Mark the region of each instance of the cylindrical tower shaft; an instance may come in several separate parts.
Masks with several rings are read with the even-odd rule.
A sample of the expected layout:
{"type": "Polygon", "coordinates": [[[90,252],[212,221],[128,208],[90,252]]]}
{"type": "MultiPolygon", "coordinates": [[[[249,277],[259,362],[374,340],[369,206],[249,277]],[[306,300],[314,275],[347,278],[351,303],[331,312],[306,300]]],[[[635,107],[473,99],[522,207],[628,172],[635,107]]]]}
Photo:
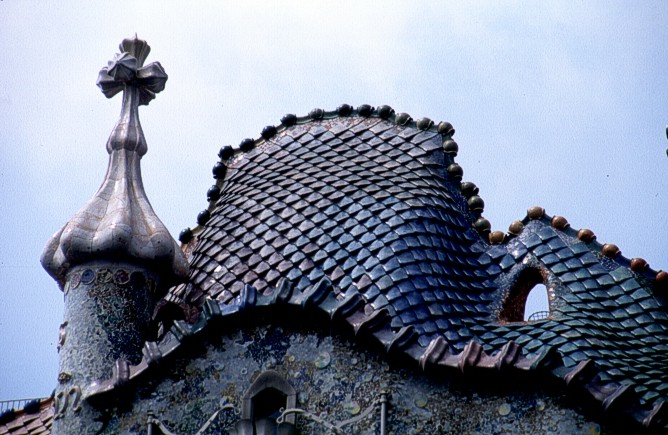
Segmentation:
{"type": "Polygon", "coordinates": [[[141,361],[143,346],[150,334],[152,313],[158,300],[169,286],[186,279],[188,267],[184,254],[154,212],[145,194],[141,177],[140,158],[148,151],[138,115],[138,106],[146,104],[163,88],[168,77],[158,62],[142,66],[150,50],[148,44],[136,38],[122,41],[121,51],[99,74],[98,85],[108,98],[122,91],[124,95],[120,118],[107,141],[109,165],[104,181],[95,195],[49,242],[42,256],[42,265],[56,279],[64,293],[65,314],[59,337],[60,367],[55,399],[53,434],[93,433],[102,428],[108,416],[104,406],[94,406],[86,400],[87,393],[98,380],[111,377],[113,370],[141,361]]]}

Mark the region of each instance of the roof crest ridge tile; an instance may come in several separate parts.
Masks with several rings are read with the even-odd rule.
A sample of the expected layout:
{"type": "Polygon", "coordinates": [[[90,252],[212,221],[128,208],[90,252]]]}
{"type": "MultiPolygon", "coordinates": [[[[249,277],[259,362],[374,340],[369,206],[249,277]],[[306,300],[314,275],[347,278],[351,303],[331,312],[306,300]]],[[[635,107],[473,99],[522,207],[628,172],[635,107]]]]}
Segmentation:
{"type": "MultiPolygon", "coordinates": [[[[453,162],[458,150],[456,142],[452,140],[455,130],[449,122],[444,121],[437,123],[426,117],[415,120],[406,113],[395,114],[394,109],[386,105],[382,105],[377,108],[364,104],[355,108],[345,103],[336,109],[328,111],[316,108],[310,111],[307,115],[299,117],[293,114],[285,115],[278,126],[269,125],[264,128],[257,139],[246,138],[236,148],[230,145],[223,146],[218,154],[220,159],[215,165],[212,170],[216,183],[207,192],[208,207],[198,214],[197,225],[192,228],[188,227],[181,231],[179,238],[184,250],[191,240],[202,232],[205,225],[216,206],[225,180],[226,170],[230,160],[241,154],[249,152],[253,149],[261,146],[277,135],[292,127],[304,125],[316,121],[351,118],[380,119],[401,127],[405,127],[439,134],[443,141],[443,149],[446,154],[451,155],[453,162]]],[[[469,210],[473,222],[480,218],[479,213],[471,213],[475,210],[469,210]]],[[[461,171],[461,167],[455,163],[451,163],[453,172],[461,171]]]]}
{"type": "Polygon", "coordinates": [[[596,240],[596,236],[591,230],[584,228],[577,230],[573,228],[565,217],[558,215],[551,216],[545,213],[545,209],[539,206],[534,206],[529,208],[524,218],[514,221],[510,224],[507,232],[498,231],[490,232],[489,239],[491,245],[507,245],[508,242],[517,237],[523,232],[527,224],[532,221],[537,221],[549,226],[559,233],[573,238],[585,243],[590,252],[598,256],[602,255],[610,259],[620,267],[625,267],[653,282],[655,290],[663,297],[668,297],[668,273],[660,269],[654,270],[642,257],[630,258],[623,256],[621,251],[615,244],[609,243],[602,244],[596,240]]]}
{"type": "Polygon", "coordinates": [[[642,406],[634,386],[630,384],[622,384],[612,381],[606,382],[601,379],[599,368],[594,361],[589,359],[582,361],[562,376],[568,390],[575,396],[584,391],[589,397],[585,398],[596,403],[606,415],[619,418],[619,413],[625,414],[641,425],[645,429],[660,431],[668,434],[668,409],[664,400],[659,400],[649,408],[642,406]]]}

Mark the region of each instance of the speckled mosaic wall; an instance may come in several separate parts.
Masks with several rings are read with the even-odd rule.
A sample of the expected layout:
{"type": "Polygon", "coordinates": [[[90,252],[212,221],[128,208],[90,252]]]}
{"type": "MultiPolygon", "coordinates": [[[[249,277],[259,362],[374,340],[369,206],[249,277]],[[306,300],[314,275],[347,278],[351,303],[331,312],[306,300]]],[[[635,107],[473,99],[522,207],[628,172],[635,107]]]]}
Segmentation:
{"type": "MultiPolygon", "coordinates": [[[[561,395],[545,384],[532,387],[505,384],[490,388],[472,388],[460,381],[440,382],[436,374],[428,376],[400,363],[390,364],[373,350],[338,336],[332,337],[324,333],[298,331],[291,327],[254,327],[250,326],[204,343],[194,343],[184,352],[171,362],[163,362],[163,368],[152,372],[153,379],[145,379],[124,403],[133,403],[131,409],[111,411],[105,433],[146,433],[149,411],[174,433],[195,434],[222,405],[231,404],[233,408],[221,411],[204,434],[229,433],[238,419],[243,395],[260,373],[273,368],[297,390],[297,407],[306,410],[314,416],[335,425],[362,415],[386,390],[390,397],[387,415],[387,434],[477,433],[482,434],[525,433],[598,434],[603,430],[597,423],[587,420],[570,408],[561,395]]],[[[343,433],[358,434],[377,434],[380,428],[380,411],[378,405],[368,416],[355,423],[343,426],[343,433]]],[[[323,425],[302,414],[297,417],[298,434],[328,433],[323,425]]]]}
{"type": "Polygon", "coordinates": [[[81,400],[87,393],[87,387],[102,378],[112,376],[112,366],[119,358],[135,364],[140,360],[155,296],[155,276],[147,275],[144,270],[124,264],[92,263],[73,269],[64,288],[65,306],[64,322],[60,326],[58,348],[60,355],[60,367],[54,401],[54,432],[66,434],[73,433],[83,433],[81,428],[87,428],[90,424],[87,420],[96,418],[96,414],[81,400]]]}
{"type": "Polygon", "coordinates": [[[147,279],[144,272],[127,267],[112,267],[101,265],[95,265],[90,267],[79,267],[72,272],[65,288],[66,307],[64,324],[61,328],[61,369],[79,372],[94,373],[98,376],[111,375],[109,363],[121,358],[136,364],[141,358],[141,351],[153,304],[150,298],[156,283],[152,278],[147,279]]]}

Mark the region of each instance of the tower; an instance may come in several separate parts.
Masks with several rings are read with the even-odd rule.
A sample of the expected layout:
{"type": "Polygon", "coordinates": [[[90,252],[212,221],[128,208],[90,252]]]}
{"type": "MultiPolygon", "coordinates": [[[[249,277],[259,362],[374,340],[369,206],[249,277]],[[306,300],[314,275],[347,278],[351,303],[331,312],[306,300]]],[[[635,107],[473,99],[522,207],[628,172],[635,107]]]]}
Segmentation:
{"type": "Polygon", "coordinates": [[[138,115],[138,106],[148,104],[165,86],[167,75],[159,62],[143,65],[150,50],[149,45],[136,37],[122,41],[119,53],[100,71],[97,84],[108,99],[122,91],[123,100],[120,118],[113,129],[106,145],[110,158],[107,172],[101,186],[91,200],[59,231],[49,241],[41,257],[42,265],[57,282],[64,294],[65,313],[59,336],[60,367],[55,397],[54,433],[88,433],[91,429],[91,422],[100,419],[95,410],[84,402],[88,386],[141,360],[143,346],[149,332],[151,318],[156,301],[163,295],[168,287],[187,278],[188,265],[184,255],[152,208],[145,194],[141,178],[140,159],[148,151],[138,115]]]}

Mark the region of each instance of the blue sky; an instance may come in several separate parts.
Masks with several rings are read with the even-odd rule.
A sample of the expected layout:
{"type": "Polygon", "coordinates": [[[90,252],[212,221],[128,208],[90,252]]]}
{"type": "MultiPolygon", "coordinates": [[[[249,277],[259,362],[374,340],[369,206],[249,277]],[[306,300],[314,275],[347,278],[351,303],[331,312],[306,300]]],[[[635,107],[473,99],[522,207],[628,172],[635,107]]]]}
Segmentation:
{"type": "Polygon", "coordinates": [[[454,124],[465,180],[474,181],[480,188],[493,229],[505,230],[532,205],[542,205],[550,215],[563,214],[575,228],[591,228],[602,242],[615,242],[627,257],[643,257],[656,269],[668,269],[668,143],[664,131],[668,118],[668,3],[664,2],[287,2],[139,2],[135,1],[91,2],[4,0],[0,2],[0,222],[3,231],[0,266],[0,400],[48,395],[55,386],[57,373],[56,336],[62,317],[62,293],[38,263],[45,242],[93,195],[103,178],[108,163],[104,145],[120,111],[120,98],[107,100],[95,85],[98,71],[114,54],[121,39],[138,33],[153,49],[147,61],[160,61],[170,76],[165,91],[140,112],[149,150],[142,162],[144,184],[152,206],[175,237],[185,227],[194,225],[197,213],[206,207],[206,191],[212,183],[211,172],[219,147],[258,135],[265,125],[278,123],[284,113],[306,114],[312,108],[332,109],[341,104],[390,104],[395,110],[454,124]]]}

